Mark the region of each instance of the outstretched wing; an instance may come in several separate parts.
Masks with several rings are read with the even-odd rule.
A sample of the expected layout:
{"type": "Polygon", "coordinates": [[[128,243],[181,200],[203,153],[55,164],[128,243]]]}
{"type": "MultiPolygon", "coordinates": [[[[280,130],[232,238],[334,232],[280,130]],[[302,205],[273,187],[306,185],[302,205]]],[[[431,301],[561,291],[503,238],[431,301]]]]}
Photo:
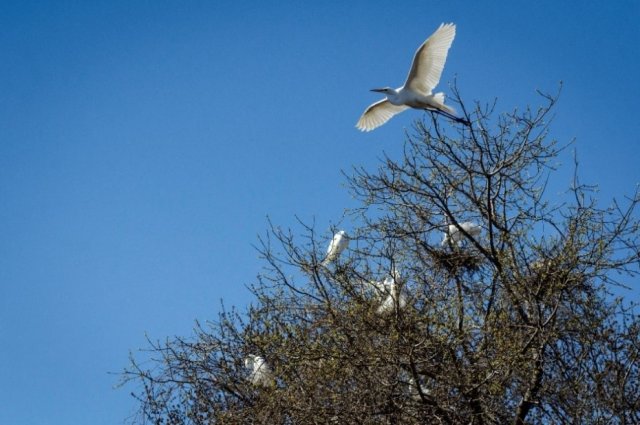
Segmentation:
{"type": "Polygon", "coordinates": [[[456,29],[455,24],[442,24],[418,49],[415,54],[409,74],[404,86],[424,95],[429,95],[439,82],[446,60],[449,49],[454,39],[456,29]]]}
{"type": "Polygon", "coordinates": [[[357,128],[362,131],[370,131],[384,124],[395,115],[403,111],[409,107],[405,105],[392,105],[386,98],[369,106],[360,118],[356,125],[357,128]]]}

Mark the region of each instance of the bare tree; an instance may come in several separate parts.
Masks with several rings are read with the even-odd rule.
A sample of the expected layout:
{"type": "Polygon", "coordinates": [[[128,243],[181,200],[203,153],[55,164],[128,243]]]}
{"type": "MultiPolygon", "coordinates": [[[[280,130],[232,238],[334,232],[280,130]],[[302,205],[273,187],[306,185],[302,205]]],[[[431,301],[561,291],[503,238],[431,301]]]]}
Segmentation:
{"type": "Polygon", "coordinates": [[[443,125],[442,118],[431,114],[407,136],[401,160],[385,157],[376,172],[357,167],[346,179],[362,207],[349,211],[351,245],[338,259],[323,263],[325,249],[332,235],[317,234],[314,226],[304,225],[299,233],[272,225],[258,246],[266,266],[252,290],[257,300],[247,312],[223,311],[215,322],[196,326],[195,338],[150,342],[147,354],[134,355],[122,378],[135,386],[140,409],[133,422],[160,424],[409,424],[640,423],[640,322],[630,303],[613,296],[611,289],[633,284],[639,270],[639,222],[634,210],[640,200],[639,193],[602,209],[593,197],[592,188],[575,180],[562,204],[549,202],[544,191],[562,147],[548,137],[549,121],[557,96],[542,95],[543,107],[497,115],[492,104],[467,109],[454,86],[454,97],[469,124],[443,125]],[[248,355],[259,356],[268,366],[269,378],[258,382],[243,362],[248,355]],[[385,279],[395,285],[392,292],[379,283],[385,279]]]}

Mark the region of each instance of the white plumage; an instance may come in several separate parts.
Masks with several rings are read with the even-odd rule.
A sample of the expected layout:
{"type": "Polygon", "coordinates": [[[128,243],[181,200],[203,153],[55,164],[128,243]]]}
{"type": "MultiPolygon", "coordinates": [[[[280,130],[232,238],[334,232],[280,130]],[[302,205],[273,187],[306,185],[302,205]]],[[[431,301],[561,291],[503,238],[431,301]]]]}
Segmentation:
{"type": "Polygon", "coordinates": [[[368,284],[375,289],[376,293],[376,295],[380,297],[386,293],[386,279],[383,281],[374,281],[372,280],[368,281],[368,284]]]}
{"type": "Polygon", "coordinates": [[[395,311],[396,305],[399,309],[403,309],[407,303],[405,295],[401,291],[402,279],[400,274],[397,269],[394,268],[391,273],[391,276],[387,277],[382,283],[376,282],[376,288],[380,290],[386,296],[376,311],[379,314],[386,314],[395,311]]]}
{"type": "Polygon", "coordinates": [[[249,379],[252,384],[256,386],[262,386],[266,387],[273,386],[275,382],[274,380],[273,373],[263,357],[254,355],[248,355],[244,361],[245,366],[250,372],[249,379]]]}
{"type": "MultiPolygon", "coordinates": [[[[460,246],[464,240],[465,236],[456,225],[451,224],[447,226],[447,230],[444,235],[441,245],[444,246],[450,242],[456,244],[460,246]]],[[[459,227],[472,237],[478,237],[481,233],[481,228],[478,224],[471,222],[462,222],[464,223],[459,223],[459,227]]]]}
{"type": "Polygon", "coordinates": [[[322,264],[326,266],[328,264],[336,260],[340,255],[347,247],[349,243],[349,238],[344,230],[341,230],[335,234],[327,249],[327,254],[322,264]]]}
{"type": "Polygon", "coordinates": [[[420,391],[421,391],[423,395],[427,396],[430,395],[430,390],[422,384],[420,383],[416,383],[415,379],[412,376],[409,380],[409,381],[407,385],[409,386],[409,391],[413,399],[417,401],[421,400],[420,391]]]}
{"type": "Polygon", "coordinates": [[[453,23],[441,25],[416,51],[406,82],[402,87],[395,89],[388,87],[372,90],[386,95],[386,99],[381,100],[369,106],[360,118],[356,127],[362,131],[370,131],[384,124],[395,115],[409,108],[422,109],[437,111],[459,122],[467,123],[465,120],[455,117],[455,111],[450,107],[444,104],[444,92],[432,94],[432,90],[438,85],[444,66],[449,49],[454,39],[456,27],[453,23]]]}

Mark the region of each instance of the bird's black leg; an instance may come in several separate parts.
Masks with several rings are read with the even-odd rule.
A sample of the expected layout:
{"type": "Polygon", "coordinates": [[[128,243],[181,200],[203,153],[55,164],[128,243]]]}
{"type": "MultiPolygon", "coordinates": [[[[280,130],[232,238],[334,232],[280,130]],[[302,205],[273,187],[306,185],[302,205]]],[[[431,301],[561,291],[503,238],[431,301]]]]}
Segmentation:
{"type": "Polygon", "coordinates": [[[434,113],[440,114],[458,123],[460,123],[469,127],[471,123],[467,120],[463,118],[457,117],[445,111],[439,110],[428,110],[434,113]]]}

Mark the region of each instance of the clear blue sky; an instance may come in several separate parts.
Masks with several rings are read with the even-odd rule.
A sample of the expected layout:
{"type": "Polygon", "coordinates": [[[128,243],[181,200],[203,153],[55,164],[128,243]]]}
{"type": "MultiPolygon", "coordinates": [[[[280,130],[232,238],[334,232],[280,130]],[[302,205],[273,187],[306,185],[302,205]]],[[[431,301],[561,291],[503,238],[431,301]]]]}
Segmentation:
{"type": "MultiPolygon", "coordinates": [[[[128,351],[145,345],[145,331],[153,338],[190,334],[194,321],[214,318],[222,298],[227,305],[243,305],[251,300],[244,285],[253,282],[262,265],[251,245],[266,228],[266,215],[282,226],[294,225],[294,215],[315,221],[320,231],[339,221],[344,208],[355,205],[344,188],[340,170],[361,164],[372,169],[383,151],[399,157],[404,131],[420,113],[410,110],[372,133],[362,134],[353,127],[365,107],[378,98],[369,88],[402,84],[415,48],[443,22],[455,22],[459,28],[439,87],[445,91],[455,75],[467,101],[499,99],[498,110],[539,103],[534,89],[554,91],[562,79],[564,88],[551,135],[565,143],[575,137],[584,181],[600,183],[602,200],[632,192],[639,181],[640,3],[636,1],[592,2],[522,1],[381,1],[277,2],[217,1],[21,1],[0,3],[0,424],[118,424],[136,408],[126,389],[114,390],[115,376],[127,363],[128,351]]],[[[570,184],[570,169],[557,175],[557,191],[570,184]]],[[[561,161],[571,164],[569,152],[561,161]]]]}

